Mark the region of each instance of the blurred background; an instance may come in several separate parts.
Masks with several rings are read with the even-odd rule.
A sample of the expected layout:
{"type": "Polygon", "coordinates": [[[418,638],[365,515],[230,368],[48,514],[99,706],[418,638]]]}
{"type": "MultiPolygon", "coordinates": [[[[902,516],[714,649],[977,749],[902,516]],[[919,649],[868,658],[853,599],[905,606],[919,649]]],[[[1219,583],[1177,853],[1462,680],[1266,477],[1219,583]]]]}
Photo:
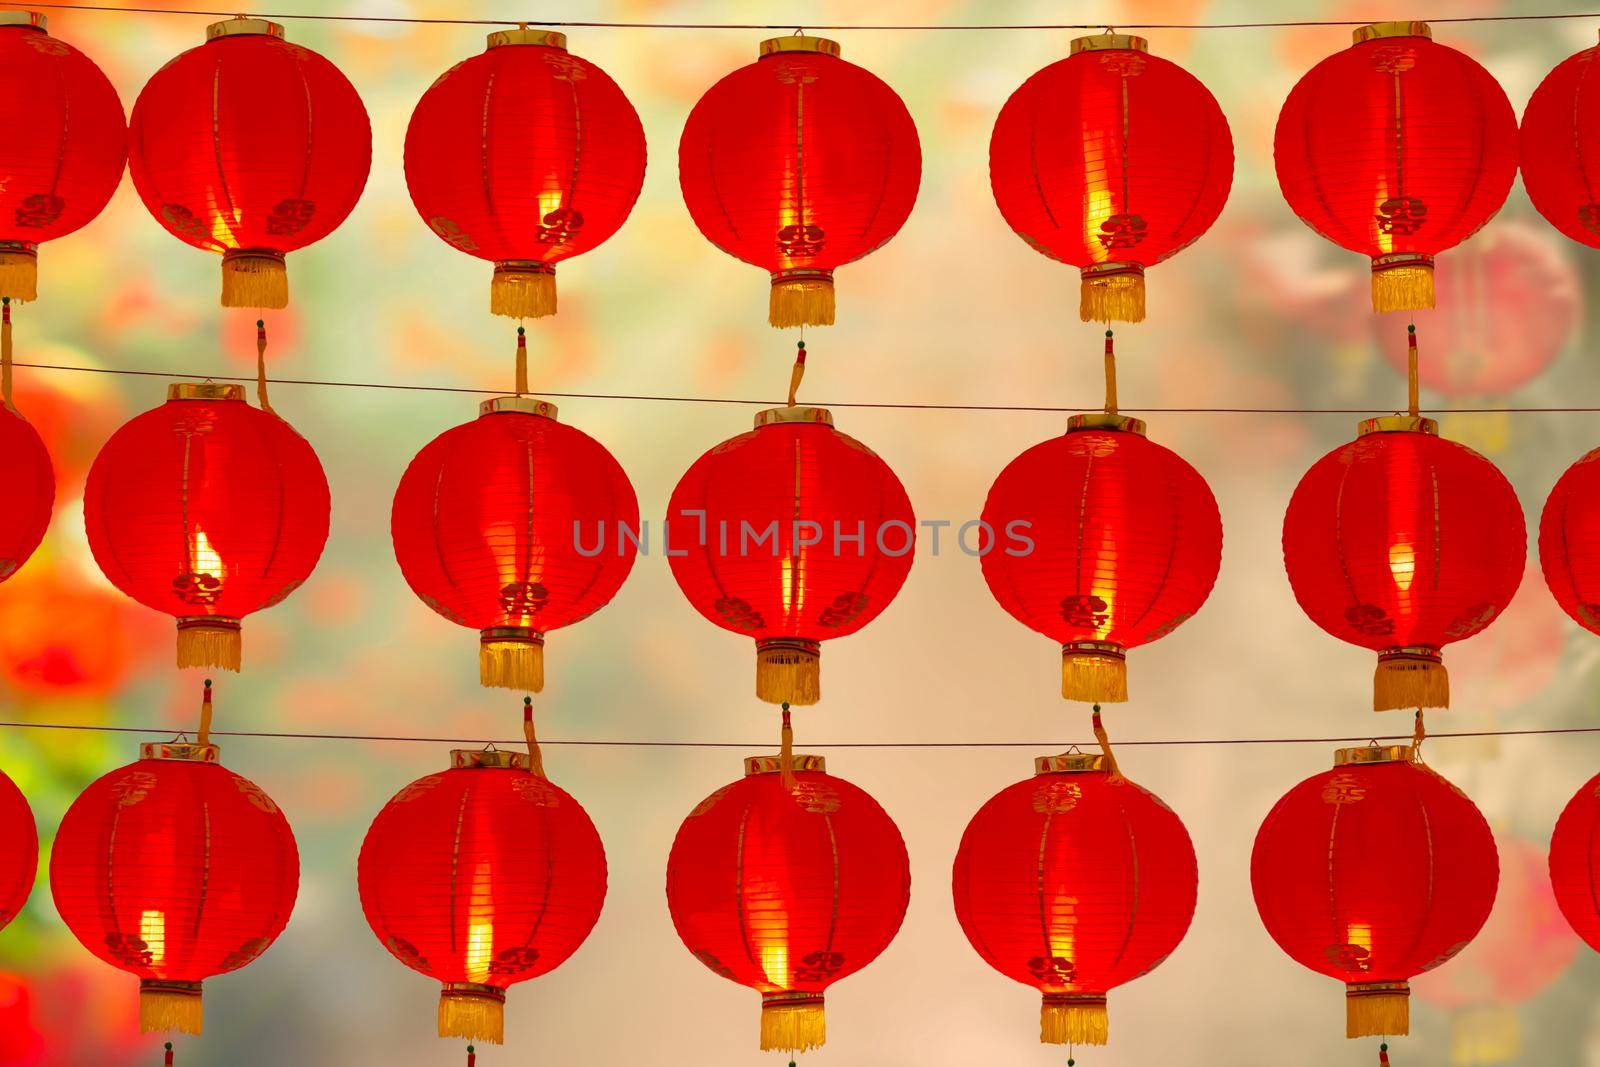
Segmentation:
{"type": "MultiPolygon", "coordinates": [[[[798,741],[1040,740],[1039,749],[829,750],[829,769],[874,793],[902,828],[913,860],[912,904],[900,937],[873,966],[829,990],[829,1064],[1065,1063],[1066,1051],[1037,1044],[1037,994],[990,971],[963,939],[950,907],[949,868],[964,823],[990,794],[1031,772],[1033,755],[1089,738],[1087,715],[1058,698],[1058,651],[991,602],[975,559],[924,543],[900,600],[864,633],[828,647],[826,702],[797,716],[798,741]]],[[[1033,71],[1067,54],[1070,31],[903,33],[829,33],[903,95],[921,132],[925,168],[917,208],[897,239],[838,275],[839,326],[811,332],[803,400],[1099,406],[1100,328],[1077,322],[1077,273],[1032,251],[1005,226],[989,194],[986,141],[1001,103],[1033,71]]],[[[1270,157],[1276,111],[1301,72],[1350,41],[1348,28],[1148,32],[1152,50],[1185,65],[1211,88],[1231,122],[1238,164],[1231,201],[1210,234],[1149,276],[1149,321],[1118,332],[1123,406],[1351,407],[1380,412],[1404,405],[1404,317],[1370,314],[1366,262],[1312,235],[1280,199],[1270,157]]],[[[406,462],[436,433],[477,413],[470,395],[277,385],[273,403],[318,448],[333,489],[333,530],[318,572],[287,602],[248,620],[246,674],[218,679],[218,729],[518,737],[519,696],[477,687],[474,635],[440,619],[410,594],[387,548],[390,497],[406,462]]],[[[674,156],[684,117],[705,87],[755,56],[760,31],[571,29],[570,47],[607,69],[641,112],[652,156],[641,201],[617,237],[561,269],[561,314],[529,328],[534,390],[782,399],[795,339],[766,327],[766,278],[704,242],[681,205],[674,156]]],[[[1131,659],[1134,701],[1107,714],[1116,740],[1406,733],[1410,718],[1368,712],[1372,656],[1321,634],[1297,609],[1281,567],[1280,520],[1292,486],[1316,457],[1354,434],[1354,415],[1152,415],[1149,434],[1187,457],[1213,485],[1227,530],[1220,581],[1199,618],[1131,659]]],[[[401,785],[447,765],[448,745],[230,739],[222,758],[278,799],[297,831],[304,866],[297,913],[277,944],[248,969],[207,982],[207,1033],[179,1044],[188,1065],[460,1064],[464,1050],[432,1035],[437,986],[394,961],[367,930],[355,892],[355,855],[370,818],[401,785]]],[[[289,38],[326,53],[355,82],[372,116],[375,164],[363,200],[341,230],[291,259],[293,307],[269,317],[275,376],[510,389],[514,324],[486,313],[489,266],[445,246],[414,214],[400,160],[410,109],[439,72],[483,47],[485,28],[289,21],[289,38]]],[[[611,891],[596,934],[564,968],[510,994],[505,1049],[479,1047],[479,1062],[739,1064],[756,1059],[758,997],[698,965],[677,941],[662,896],[666,852],[684,814],[740,771],[740,750],[548,747],[549,773],[587,806],[609,850],[611,891]]],[[[1376,1043],[1344,1041],[1342,990],[1282,956],[1258,923],[1247,863],[1258,821],[1291,784],[1331,763],[1333,745],[1125,747],[1122,768],[1181,813],[1201,855],[1200,904],[1188,939],[1159,970],[1111,995],[1113,1045],[1079,1053],[1079,1063],[1372,1064],[1376,1043]]],[[[1572,938],[1550,900],[1543,859],[1555,815],[1600,764],[1600,740],[1580,736],[1430,741],[1427,758],[1480,803],[1500,838],[1501,904],[1477,944],[1417,985],[1412,1034],[1391,1049],[1395,1064],[1600,1064],[1600,959],[1572,938]]],[[[0,588],[0,719],[191,728],[200,677],[172,668],[171,621],[117,596],[89,558],[80,516],[83,473],[114,426],[163,399],[163,380],[18,369],[17,402],[44,432],[61,479],[54,525],[40,555],[0,588]]],[[[1519,185],[1498,217],[1469,244],[1440,258],[1438,310],[1419,315],[1426,406],[1595,405],[1600,385],[1588,299],[1600,285],[1600,262],[1537,217],[1519,185]]],[[[252,313],[217,308],[217,259],[178,243],[148,217],[126,179],[103,217],[41,255],[41,299],[16,314],[18,361],[189,373],[252,374],[252,313]]],[[[546,738],[777,741],[775,714],[752,698],[752,647],[697,616],[659,555],[643,558],[610,608],[548,641],[548,688],[536,708],[546,738]]],[[[289,10],[356,15],[721,22],[1145,22],[1493,15],[1551,8],[1489,0],[1420,0],[1403,11],[1364,3],[1119,3],[559,0],[523,10],[497,1],[284,0],[289,10]]],[[[160,1042],[137,1034],[136,981],[93,960],[61,926],[42,878],[24,915],[0,935],[0,1065],[158,1063],[160,1042]]],[[[1595,721],[1600,644],[1559,613],[1531,560],[1527,582],[1505,619],[1448,652],[1456,707],[1431,717],[1435,731],[1587,725],[1595,721]]],[[[837,410],[837,425],[886,457],[924,518],[976,518],[992,478],[1015,454],[1064,428],[1064,415],[837,410]]],[[[606,443],[632,476],[645,517],[660,518],[675,480],[705,448],[750,426],[751,407],[564,398],[561,416],[606,443]]],[[[1516,486],[1532,524],[1559,473],[1600,440],[1594,415],[1447,414],[1442,431],[1492,456],[1516,486]]],[[[137,736],[0,730],[0,763],[30,797],[47,846],[64,808],[89,780],[137,757],[137,736]]],[[[101,63],[129,108],[149,73],[202,38],[207,16],[50,12],[51,29],[101,63]]],[[[1594,20],[1436,25],[1436,39],[1476,56],[1497,76],[1518,111],[1553,64],[1596,40],[1594,20]]]]}

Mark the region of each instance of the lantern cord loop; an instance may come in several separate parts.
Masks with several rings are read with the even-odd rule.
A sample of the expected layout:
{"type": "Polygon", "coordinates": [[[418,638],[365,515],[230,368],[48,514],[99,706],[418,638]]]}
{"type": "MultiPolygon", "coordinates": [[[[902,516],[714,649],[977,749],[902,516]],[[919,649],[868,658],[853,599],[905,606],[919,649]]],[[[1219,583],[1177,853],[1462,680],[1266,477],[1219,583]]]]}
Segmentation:
{"type": "Polygon", "coordinates": [[[1107,733],[1102,722],[1100,706],[1096,704],[1093,709],[1092,716],[1092,725],[1095,736],[1100,745],[1105,762],[1108,777],[1113,780],[1119,780],[1123,778],[1119,768],[1107,733]]]}
{"type": "Polygon", "coordinates": [[[533,718],[531,697],[525,696],[523,710],[523,729],[528,751],[530,773],[541,778],[547,778],[542,757],[542,751],[537,740],[533,718]]]}
{"type": "Polygon", "coordinates": [[[1408,327],[1408,412],[1413,417],[1420,415],[1419,402],[1418,347],[1417,343],[1416,328],[1413,324],[1408,327]]]}
{"type": "Polygon", "coordinates": [[[787,405],[793,408],[796,404],[797,391],[804,377],[806,361],[806,348],[804,340],[799,340],[797,344],[797,353],[791,374],[787,405]]]}
{"type": "Polygon", "coordinates": [[[1104,354],[1105,394],[1105,413],[1113,415],[1118,413],[1117,381],[1113,331],[1109,329],[1105,331],[1104,354]]]}
{"type": "Polygon", "coordinates": [[[202,700],[199,717],[198,744],[204,746],[209,744],[213,713],[212,679],[206,679],[204,683],[202,700]]]}
{"type": "Polygon", "coordinates": [[[520,324],[517,329],[517,336],[515,362],[515,394],[521,396],[529,392],[528,379],[528,363],[525,330],[520,324]]]}
{"type": "Polygon", "coordinates": [[[174,1061],[174,1051],[172,1042],[166,1042],[164,1046],[165,1051],[164,1060],[164,1067],[173,1067],[174,1061]]]}
{"type": "Polygon", "coordinates": [[[780,780],[784,789],[792,793],[796,785],[793,752],[793,733],[790,706],[786,701],[782,706],[780,740],[780,780]]]}
{"type": "Polygon", "coordinates": [[[256,323],[257,331],[256,339],[257,361],[257,389],[258,403],[262,411],[271,414],[276,414],[270,403],[268,395],[268,381],[265,364],[265,354],[267,346],[267,336],[264,319],[258,319],[256,323]]]}

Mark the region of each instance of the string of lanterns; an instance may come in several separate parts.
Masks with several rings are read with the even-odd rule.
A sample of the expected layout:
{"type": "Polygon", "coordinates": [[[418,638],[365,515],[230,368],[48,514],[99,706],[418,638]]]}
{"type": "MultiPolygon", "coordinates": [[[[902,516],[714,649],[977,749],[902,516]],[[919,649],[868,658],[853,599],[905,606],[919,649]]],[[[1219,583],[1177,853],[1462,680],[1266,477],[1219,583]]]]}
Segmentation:
{"type": "MultiPolygon", "coordinates": [[[[697,459],[672,492],[668,524],[687,537],[671,566],[684,596],[712,623],[756,641],[756,698],[781,707],[779,754],[747,758],[744,777],[713,792],[684,819],[667,862],[667,904],[685,948],[712,971],[762,994],[760,1047],[800,1053],[825,1043],[824,991],[874,960],[898,933],[911,891],[905,842],[877,801],[795,748],[791,709],[819,702],[821,642],[860,631],[894,600],[911,567],[916,515],[891,465],[797,397],[806,362],[800,343],[786,403],[697,459]]],[[[1377,418],[1306,472],[1284,517],[1285,568],[1305,613],[1330,634],[1378,653],[1374,709],[1417,709],[1414,744],[1351,748],[1279,801],[1258,833],[1251,874],[1262,922],[1289,957],[1347,985],[1347,1037],[1407,1034],[1409,981],[1470,943],[1493,908],[1500,869],[1494,840],[1473,802],[1422,762],[1423,710],[1450,704],[1441,648],[1490,626],[1518,587],[1525,558],[1522,512],[1503,474],[1419,414],[1414,333],[1409,414],[1377,418]]],[[[1062,646],[1062,696],[1091,704],[1099,754],[1055,754],[983,805],[963,834],[952,874],[956,917],[981,958],[1042,995],[1041,1041],[1078,1046],[1109,1040],[1108,991],[1156,968],[1186,935],[1199,882],[1193,846],[1177,814],[1121,772],[1099,706],[1129,699],[1126,655],[1197,614],[1218,576],[1223,526],[1203,476],[1118,410],[1113,339],[1106,333],[1106,402],[1001,471],[983,509],[990,531],[1026,531],[1028,551],[985,553],[984,579],[1005,611],[1062,646]]],[[[92,221],[129,167],[144,206],[177,239],[222,256],[222,306],[274,310],[289,303],[287,256],[336,230],[360,198],[371,163],[371,128],[357,92],[335,66],[264,19],[225,19],[148,81],[128,121],[104,74],[30,12],[0,11],[0,101],[30,100],[0,151],[15,179],[0,186],[1,441],[14,461],[0,513],[0,581],[21,566],[43,538],[55,495],[48,450],[11,401],[11,303],[36,299],[38,247],[92,221]]],[[[1563,234],[1600,247],[1585,150],[1600,122],[1583,95],[1594,47],[1550,72],[1519,123],[1484,68],[1406,21],[1371,25],[1301,79],[1281,111],[1274,148],[1283,195],[1313,230],[1372,260],[1375,312],[1432,307],[1434,262],[1496,213],[1520,164],[1536,208],[1563,234]]],[[[373,820],[357,864],[362,906],[375,935],[399,961],[441,983],[439,1036],[501,1042],[506,989],[564,963],[596,926],[606,890],[606,852],[582,805],[548,779],[525,697],[526,752],[456,750],[447,769],[402,787],[373,820]]],[[[220,765],[207,682],[196,740],[143,744],[140,759],[93,782],[66,812],[49,864],[56,909],[88,951],[139,978],[143,1030],[202,1031],[201,983],[259,957],[285,928],[298,890],[298,854],[288,822],[266,792],[220,765]]],[[[546,635],[599,611],[623,585],[637,555],[638,499],[615,457],[529,392],[521,328],[514,389],[419,451],[395,494],[391,530],[399,568],[421,601],[478,634],[483,685],[541,692],[546,635]],[[574,532],[618,530],[616,551],[584,553],[574,532]]],[[[89,471],[84,516],[95,561],[122,593],[177,620],[177,666],[242,669],[242,618],[287,598],[316,566],[328,534],[329,488],[314,449],[266,402],[265,323],[258,325],[258,407],[235,385],[185,384],[113,434],[89,471]]],[[[763,42],[759,58],[710,87],[688,117],[678,154],[688,213],[712,244],[768,273],[773,327],[833,324],[835,271],[889,242],[911,214],[922,175],[916,126],[893,89],[821,38],[798,34],[763,42]]],[[[1083,321],[1143,321],[1146,272],[1204,234],[1233,184],[1228,122],[1206,87],[1133,36],[1086,36],[1006,101],[989,144],[993,194],[1004,218],[1032,247],[1080,270],[1083,321]]],[[[523,320],[556,313],[555,264],[597,246],[622,227],[642,187],[647,145],[637,113],[607,73],[568,51],[563,33],[523,27],[491,33],[486,51],[444,72],[419,102],[406,135],[405,178],[420,217],[449,246],[493,263],[489,311],[523,320]]],[[[1539,531],[1545,580],[1568,615],[1600,633],[1600,504],[1591,484],[1598,449],[1574,464],[1549,496],[1539,531]]],[[[1562,813],[1548,860],[1559,907],[1580,935],[1599,950],[1595,780],[1562,813]]],[[[1,774],[0,925],[23,905],[37,864],[37,831],[23,795],[1,774]]]]}

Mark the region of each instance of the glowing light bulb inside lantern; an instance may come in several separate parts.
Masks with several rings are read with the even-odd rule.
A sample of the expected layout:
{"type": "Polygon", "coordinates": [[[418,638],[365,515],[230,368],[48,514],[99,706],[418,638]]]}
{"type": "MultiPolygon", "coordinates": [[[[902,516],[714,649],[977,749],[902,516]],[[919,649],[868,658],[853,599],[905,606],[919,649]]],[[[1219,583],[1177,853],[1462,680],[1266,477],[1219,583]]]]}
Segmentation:
{"type": "Polygon", "coordinates": [[[160,965],[165,959],[165,929],[164,912],[156,910],[146,910],[141,913],[139,928],[141,938],[150,957],[150,966],[160,965]]]}
{"type": "Polygon", "coordinates": [[[1074,896],[1056,897],[1050,904],[1046,922],[1049,933],[1049,943],[1052,957],[1065,961],[1070,965],[1075,958],[1076,936],[1076,913],[1079,900],[1074,896]]]}
{"type": "Polygon", "coordinates": [[[464,966],[468,981],[481,984],[486,982],[490,975],[494,952],[493,947],[494,927],[492,921],[470,921],[464,960],[464,966]]]}
{"type": "Polygon", "coordinates": [[[1370,924],[1358,923],[1352,923],[1347,926],[1347,944],[1353,948],[1363,950],[1357,962],[1362,969],[1366,969],[1369,965],[1372,946],[1372,929],[1370,924]]]}
{"type": "Polygon", "coordinates": [[[223,564],[219,554],[213,548],[205,532],[197,527],[191,542],[191,572],[198,575],[204,575],[221,579],[223,572],[223,564]]]}
{"type": "Polygon", "coordinates": [[[1085,195],[1084,236],[1086,245],[1097,262],[1105,262],[1111,257],[1102,239],[1102,224],[1114,214],[1112,195],[1102,182],[1096,181],[1086,186],[1085,195]]]}
{"type": "Polygon", "coordinates": [[[769,943],[760,948],[760,959],[762,968],[768,982],[779,989],[787,989],[790,985],[788,945],[784,943],[769,943]]]}
{"type": "Polygon", "coordinates": [[[559,209],[562,205],[562,193],[560,189],[552,189],[541,192],[538,196],[541,220],[545,219],[551,213],[559,209]]]}
{"type": "Polygon", "coordinates": [[[1416,562],[1414,545],[1408,543],[1396,543],[1389,548],[1389,568],[1397,589],[1402,593],[1408,593],[1415,579],[1416,562]]]}
{"type": "Polygon", "coordinates": [[[805,606],[805,588],[804,577],[805,569],[804,548],[800,548],[797,555],[785,556],[781,562],[781,593],[785,614],[792,616],[803,614],[805,606]]]}

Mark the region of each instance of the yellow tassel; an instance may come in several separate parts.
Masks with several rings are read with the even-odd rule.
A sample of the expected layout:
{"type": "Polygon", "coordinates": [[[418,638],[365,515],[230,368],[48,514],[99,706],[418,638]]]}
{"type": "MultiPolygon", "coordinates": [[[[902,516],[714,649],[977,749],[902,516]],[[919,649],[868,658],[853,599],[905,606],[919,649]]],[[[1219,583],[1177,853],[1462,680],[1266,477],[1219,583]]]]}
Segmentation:
{"type": "Polygon", "coordinates": [[[764,999],[761,1016],[760,1047],[762,1051],[804,1052],[823,1047],[826,1039],[826,1030],[824,1006],[821,995],[804,999],[786,1000],[764,999]]]}
{"type": "Polygon", "coordinates": [[[801,706],[817,704],[820,699],[820,646],[815,641],[774,639],[757,643],[756,694],[759,699],[769,703],[801,706]]]}
{"type": "Polygon", "coordinates": [[[480,643],[480,682],[483,687],[505,688],[528,692],[542,692],[544,684],[543,638],[532,631],[528,631],[526,636],[513,636],[491,630],[484,631],[480,643]]]}
{"type": "Polygon", "coordinates": [[[1467,1009],[1453,1016],[1451,1023],[1451,1045],[1450,1062],[1459,1067],[1474,1067],[1505,1064],[1515,1061],[1521,1052],[1520,1023],[1515,1009],[1505,1004],[1490,1004],[1467,1009]]]}
{"type": "Polygon", "coordinates": [[[554,266],[535,262],[523,263],[496,263],[491,286],[490,310],[492,314],[519,319],[539,318],[553,315],[558,311],[554,266]]]}
{"type": "Polygon", "coordinates": [[[835,321],[835,294],[831,276],[805,275],[790,277],[774,276],[769,297],[769,325],[778,328],[833,325],[835,321]]]}
{"type": "Polygon", "coordinates": [[[37,299],[37,253],[28,249],[6,248],[0,250],[0,296],[6,296],[17,302],[27,302],[37,299]]]}
{"type": "Polygon", "coordinates": [[[196,622],[180,621],[178,625],[176,663],[179,668],[199,667],[204,668],[212,667],[238,672],[242,662],[242,642],[240,626],[236,620],[219,619],[196,622]]]}
{"type": "Polygon", "coordinates": [[[1409,1035],[1409,986],[1405,983],[1347,984],[1347,1038],[1405,1036],[1409,1035]]]}
{"type": "Polygon", "coordinates": [[[226,252],[222,264],[222,285],[221,306],[232,308],[281,309],[288,305],[288,286],[286,264],[282,254],[258,251],[226,252]]]}
{"type": "Polygon", "coordinates": [[[1144,321],[1146,312],[1145,283],[1142,273],[1113,273],[1094,276],[1083,276],[1080,289],[1080,320],[1086,322],[1119,322],[1138,323],[1144,321]]]}
{"type": "Polygon", "coordinates": [[[1041,1009],[1040,1042],[1048,1044],[1088,1045],[1104,1045],[1108,1043],[1109,1025],[1105,997],[1054,996],[1046,994],[1041,1009]]]}
{"type": "Polygon", "coordinates": [[[1112,648],[1097,650],[1064,648],[1062,663],[1062,695],[1064,699],[1092,703],[1118,703],[1128,701],[1126,661],[1122,653],[1112,648]]]}
{"type": "Polygon", "coordinates": [[[1431,309],[1435,307],[1433,266],[1425,264],[1410,264],[1374,270],[1372,274],[1371,297],[1374,311],[1380,313],[1395,311],[1431,309]]]}
{"type": "Polygon", "coordinates": [[[468,1040],[479,1040],[502,1045],[504,1038],[504,993],[489,987],[453,988],[447,986],[441,993],[437,1021],[438,1036],[442,1038],[456,1037],[468,1040]]]}
{"type": "Polygon", "coordinates": [[[1449,708],[1449,685],[1447,669],[1435,656],[1381,655],[1375,671],[1373,707],[1375,711],[1422,708],[1449,708]]]}
{"type": "Polygon", "coordinates": [[[201,983],[160,982],[143,980],[140,991],[140,1026],[143,1033],[174,1030],[195,1035],[201,1034],[203,1029],[203,1016],[201,983]]]}

